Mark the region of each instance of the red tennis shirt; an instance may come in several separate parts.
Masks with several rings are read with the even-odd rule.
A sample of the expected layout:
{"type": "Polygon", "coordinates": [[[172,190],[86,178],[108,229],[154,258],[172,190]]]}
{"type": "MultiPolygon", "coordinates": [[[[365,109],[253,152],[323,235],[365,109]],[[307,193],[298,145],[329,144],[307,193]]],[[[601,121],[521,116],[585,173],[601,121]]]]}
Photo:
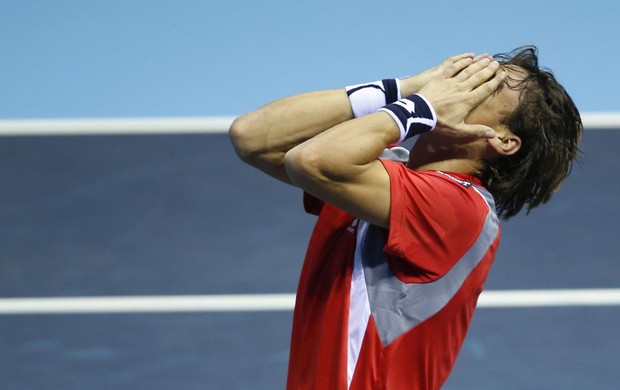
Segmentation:
{"type": "Polygon", "coordinates": [[[450,373],[463,342],[480,293],[497,249],[501,230],[492,197],[476,178],[459,174],[434,171],[412,171],[399,162],[381,160],[390,177],[391,199],[389,229],[382,229],[360,220],[305,193],[304,202],[307,211],[319,215],[308,249],[299,282],[293,325],[287,389],[339,390],[343,389],[360,390],[439,389],[450,373]]]}

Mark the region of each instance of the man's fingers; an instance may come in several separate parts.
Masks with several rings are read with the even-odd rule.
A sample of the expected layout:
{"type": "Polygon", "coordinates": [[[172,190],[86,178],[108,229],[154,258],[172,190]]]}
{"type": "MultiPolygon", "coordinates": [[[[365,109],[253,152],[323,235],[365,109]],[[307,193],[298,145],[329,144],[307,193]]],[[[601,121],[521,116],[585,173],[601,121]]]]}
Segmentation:
{"type": "MultiPolygon", "coordinates": [[[[450,57],[442,62],[439,66],[435,68],[441,70],[443,74],[446,70],[457,62],[465,60],[465,63],[470,63],[471,61],[474,57],[474,53],[465,53],[450,57]]],[[[448,78],[452,76],[447,76],[448,78]]]]}
{"type": "Polygon", "coordinates": [[[495,137],[496,135],[495,131],[491,128],[486,126],[480,125],[473,125],[473,127],[472,131],[477,137],[491,139],[495,137]]]}
{"type": "Polygon", "coordinates": [[[486,53],[473,57],[473,61],[476,62],[484,58],[487,58],[492,61],[493,59],[494,58],[490,55],[486,53]]]}
{"type": "Polygon", "coordinates": [[[506,71],[496,71],[495,75],[491,78],[477,86],[469,95],[470,101],[474,106],[478,105],[497,90],[504,80],[506,76],[506,71]]]}
{"type": "Polygon", "coordinates": [[[479,60],[474,62],[474,61],[454,77],[458,82],[466,82],[468,86],[472,89],[492,76],[499,66],[498,61],[492,61],[490,58],[484,57],[479,60]]]}
{"type": "MultiPolygon", "coordinates": [[[[488,62],[484,60],[480,62],[487,62],[486,66],[483,65],[482,67],[471,74],[467,79],[462,81],[466,85],[473,89],[484,83],[494,76],[501,65],[496,61],[488,62]]],[[[473,64],[472,66],[465,70],[469,70],[469,68],[473,68],[473,64]]]]}
{"type": "Polygon", "coordinates": [[[469,68],[472,64],[473,58],[471,57],[465,57],[459,59],[448,66],[444,69],[443,74],[444,78],[449,78],[458,77],[464,70],[469,68]]]}
{"type": "Polygon", "coordinates": [[[463,70],[469,68],[472,64],[486,59],[488,61],[480,64],[475,68],[472,68],[470,72],[463,73],[461,77],[463,80],[468,78],[476,71],[484,67],[489,62],[493,60],[493,57],[486,53],[475,56],[475,54],[470,52],[471,53],[465,53],[450,57],[441,64],[441,66],[444,70],[443,75],[447,78],[451,78],[462,73],[463,70]]]}
{"type": "Polygon", "coordinates": [[[474,53],[470,53],[472,52],[468,53],[463,53],[449,58],[444,62],[449,63],[454,63],[462,59],[469,58],[474,58],[474,53]]]}

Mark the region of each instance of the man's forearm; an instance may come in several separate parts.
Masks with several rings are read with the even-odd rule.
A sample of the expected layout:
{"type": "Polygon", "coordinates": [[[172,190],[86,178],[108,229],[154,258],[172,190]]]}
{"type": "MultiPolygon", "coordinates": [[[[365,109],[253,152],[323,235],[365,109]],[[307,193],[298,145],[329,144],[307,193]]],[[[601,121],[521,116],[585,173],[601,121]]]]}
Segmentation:
{"type": "MultiPolygon", "coordinates": [[[[316,91],[293,96],[276,101],[238,118],[233,122],[229,133],[237,154],[245,162],[284,182],[292,183],[284,168],[284,156],[289,150],[334,126],[353,119],[353,112],[347,92],[343,89],[316,91]]],[[[400,95],[407,96],[417,92],[432,79],[441,75],[444,70],[457,61],[474,56],[470,52],[449,59],[438,66],[427,70],[417,75],[400,80],[400,95]]],[[[387,103],[391,103],[401,97],[388,98],[386,89],[384,102],[379,104],[373,99],[371,105],[363,104],[365,115],[374,112],[387,103]]]]}
{"type": "MultiPolygon", "coordinates": [[[[284,168],[284,156],[288,151],[332,127],[352,119],[354,115],[351,107],[352,103],[344,89],[316,91],[297,95],[278,100],[236,119],[230,129],[230,135],[236,151],[242,160],[266,173],[287,183],[292,183],[284,168]]],[[[426,83],[428,79],[437,73],[437,67],[415,76],[403,79],[400,84],[402,93],[413,94],[426,83]]],[[[380,108],[384,103],[373,107],[368,107],[370,113],[380,108]]],[[[387,104],[397,99],[387,101],[387,95],[384,99],[387,104]]]]}
{"type": "Polygon", "coordinates": [[[229,133],[237,154],[245,162],[282,181],[290,183],[283,164],[286,152],[298,145],[332,127],[353,118],[350,104],[345,89],[310,92],[278,100],[236,119],[231,126],[229,133]]]}

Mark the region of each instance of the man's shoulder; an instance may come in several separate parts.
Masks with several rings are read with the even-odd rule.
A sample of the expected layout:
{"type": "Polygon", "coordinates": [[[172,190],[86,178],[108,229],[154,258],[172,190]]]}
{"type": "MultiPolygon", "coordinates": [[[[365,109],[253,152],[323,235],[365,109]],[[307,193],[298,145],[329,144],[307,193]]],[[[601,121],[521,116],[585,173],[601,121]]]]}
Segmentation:
{"type": "Polygon", "coordinates": [[[436,170],[413,170],[401,163],[387,160],[382,160],[383,164],[390,175],[391,181],[400,179],[405,182],[409,182],[414,185],[417,184],[430,183],[434,186],[440,186],[445,185],[449,187],[455,185],[467,190],[473,186],[483,187],[480,179],[472,175],[462,173],[436,170]]]}

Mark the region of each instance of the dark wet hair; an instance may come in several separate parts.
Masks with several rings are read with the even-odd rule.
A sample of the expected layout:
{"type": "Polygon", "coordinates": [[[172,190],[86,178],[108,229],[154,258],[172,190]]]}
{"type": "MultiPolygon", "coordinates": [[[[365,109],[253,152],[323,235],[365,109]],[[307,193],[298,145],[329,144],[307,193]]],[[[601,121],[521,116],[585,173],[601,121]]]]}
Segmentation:
{"type": "Polygon", "coordinates": [[[517,67],[524,71],[525,77],[521,79],[507,79],[503,87],[521,90],[520,102],[516,110],[503,121],[522,142],[519,151],[513,155],[498,158],[494,161],[487,161],[480,173],[483,182],[495,198],[498,215],[506,220],[519,213],[523,207],[527,205],[527,212],[548,201],[571,171],[572,165],[579,152],[578,145],[582,135],[583,127],[580,115],[572,99],[550,71],[539,67],[537,50],[536,46],[525,46],[508,53],[493,56],[505,67],[512,68],[517,67]]]}

